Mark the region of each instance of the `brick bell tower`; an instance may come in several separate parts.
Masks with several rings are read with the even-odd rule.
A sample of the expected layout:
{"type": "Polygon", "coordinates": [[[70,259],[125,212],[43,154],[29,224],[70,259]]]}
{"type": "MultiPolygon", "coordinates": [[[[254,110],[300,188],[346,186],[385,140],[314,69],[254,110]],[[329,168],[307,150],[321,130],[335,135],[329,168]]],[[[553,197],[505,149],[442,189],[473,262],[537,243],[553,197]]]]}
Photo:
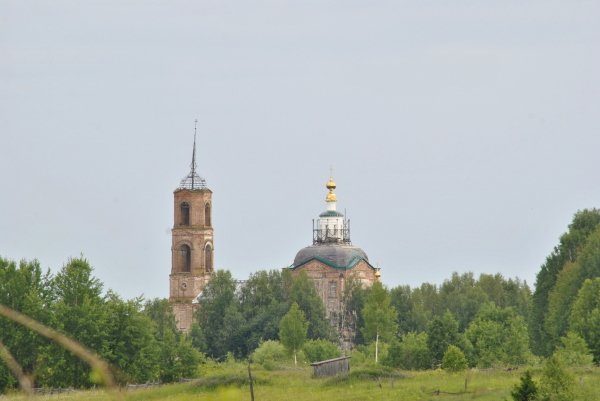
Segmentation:
{"type": "Polygon", "coordinates": [[[191,171],[181,182],[179,186],[174,192],[174,225],[172,231],[172,265],[169,279],[170,285],[170,302],[177,320],[179,329],[184,332],[188,332],[193,321],[193,313],[198,307],[196,299],[210,279],[214,269],[214,254],[212,216],[212,191],[207,188],[205,180],[196,173],[196,129],[195,127],[194,144],[191,171]]]}

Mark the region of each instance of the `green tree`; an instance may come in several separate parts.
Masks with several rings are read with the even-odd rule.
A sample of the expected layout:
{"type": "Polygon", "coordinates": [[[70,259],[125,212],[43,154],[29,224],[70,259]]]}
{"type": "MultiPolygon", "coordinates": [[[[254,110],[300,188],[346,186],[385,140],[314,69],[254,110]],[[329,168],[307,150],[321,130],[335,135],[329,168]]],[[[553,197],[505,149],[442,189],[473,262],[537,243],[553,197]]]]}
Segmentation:
{"type": "Polygon", "coordinates": [[[457,347],[453,345],[449,345],[448,349],[443,356],[442,363],[442,368],[455,372],[461,371],[466,369],[468,365],[467,360],[464,355],[462,351],[457,347]]]}
{"type": "Polygon", "coordinates": [[[569,328],[568,319],[571,313],[572,305],[576,297],[581,284],[580,281],[580,268],[579,264],[568,261],[558,273],[555,285],[548,295],[548,313],[545,322],[545,329],[547,334],[547,338],[551,339],[553,344],[557,344],[559,338],[564,336],[567,332],[569,328]]]}
{"type": "Polygon", "coordinates": [[[214,358],[221,359],[225,358],[227,352],[236,351],[239,344],[234,344],[232,348],[228,343],[223,341],[222,336],[225,332],[231,339],[235,333],[230,332],[232,328],[239,327],[238,315],[229,307],[234,304],[235,298],[236,283],[230,271],[226,270],[216,270],[208,283],[204,288],[198,299],[200,306],[196,315],[197,318],[206,340],[207,354],[214,358]]]}
{"type": "Polygon", "coordinates": [[[346,280],[341,297],[341,306],[340,315],[338,321],[338,331],[348,333],[350,342],[356,345],[365,345],[364,337],[360,328],[364,327],[364,319],[362,314],[368,295],[371,291],[371,287],[363,288],[361,280],[357,278],[353,275],[349,275],[346,280]]]}
{"type": "Polygon", "coordinates": [[[583,338],[594,356],[595,363],[600,361],[600,336],[597,335],[600,333],[600,277],[593,280],[587,279],[579,291],[576,299],[573,305],[571,316],[569,318],[570,327],[573,332],[583,338]]]}
{"type": "Polygon", "coordinates": [[[290,303],[297,303],[299,307],[304,313],[306,320],[310,323],[307,335],[310,338],[315,340],[321,338],[331,340],[335,339],[335,331],[326,315],[326,313],[322,298],[318,294],[313,281],[305,271],[301,271],[294,281],[290,289],[289,300],[290,303]]]}
{"type": "Polygon", "coordinates": [[[106,357],[107,361],[120,370],[116,377],[118,381],[124,382],[128,381],[141,382],[151,379],[157,379],[159,375],[158,365],[160,353],[160,347],[154,335],[154,324],[148,316],[143,313],[143,299],[139,297],[125,302],[114,292],[109,290],[106,296],[106,312],[108,317],[105,329],[108,339],[110,354],[106,357]],[[120,377],[120,372],[126,372],[126,377],[120,377]]]}
{"type": "Polygon", "coordinates": [[[396,310],[398,314],[397,321],[399,325],[399,333],[406,334],[410,332],[422,332],[427,329],[427,325],[431,317],[432,311],[425,308],[422,293],[420,288],[411,289],[409,285],[395,287],[390,290],[390,303],[396,310]]]}
{"type": "Polygon", "coordinates": [[[197,322],[193,322],[190,327],[190,339],[193,347],[197,349],[198,351],[203,352],[206,350],[206,343],[204,335],[200,326],[197,322]]]}
{"type": "MultiPolygon", "coordinates": [[[[568,227],[568,231],[560,237],[559,244],[546,259],[537,275],[536,280],[535,290],[532,296],[532,306],[528,325],[532,344],[532,351],[537,355],[548,356],[552,353],[558,342],[553,333],[549,333],[546,319],[549,314],[549,296],[555,285],[559,271],[561,271],[567,262],[573,263],[578,262],[579,250],[584,247],[589,236],[595,232],[600,220],[600,209],[585,209],[575,213],[572,223],[568,227]]],[[[584,269],[592,274],[592,269],[584,269]]],[[[586,278],[592,278],[589,274],[586,278]]]]}
{"type": "Polygon", "coordinates": [[[365,321],[365,327],[361,329],[364,336],[368,343],[375,341],[375,361],[378,362],[378,350],[380,337],[384,341],[392,341],[395,337],[399,326],[395,322],[397,314],[393,306],[390,305],[389,292],[382,286],[381,282],[375,282],[369,295],[367,303],[364,308],[362,313],[365,321]]]}
{"type": "Polygon", "coordinates": [[[297,364],[297,358],[296,356],[297,350],[301,349],[307,338],[307,334],[309,323],[305,321],[304,312],[300,310],[298,305],[295,301],[291,307],[289,312],[281,319],[279,336],[284,347],[291,353],[293,352],[295,364],[297,364]]]}
{"type": "Polygon", "coordinates": [[[476,281],[472,272],[468,272],[461,275],[453,271],[451,278],[445,280],[439,289],[439,301],[443,307],[438,309],[437,315],[441,315],[445,310],[449,310],[458,322],[458,327],[459,331],[464,331],[480,309],[480,307],[488,302],[488,297],[480,286],[476,285],[476,281]]]}
{"type": "Polygon", "coordinates": [[[558,348],[556,352],[565,362],[567,367],[588,367],[592,365],[594,357],[590,352],[584,339],[575,333],[573,332],[569,332],[566,337],[562,337],[561,340],[563,344],[563,348],[558,348]]]}
{"type": "Polygon", "coordinates": [[[531,357],[527,327],[523,317],[515,314],[512,308],[501,309],[492,304],[483,306],[465,332],[466,337],[474,347],[473,364],[482,367],[488,367],[499,363],[507,365],[518,365],[527,363],[531,357]]]}
{"type": "MultiPolygon", "coordinates": [[[[88,261],[82,257],[69,259],[67,264],[60,269],[54,279],[54,286],[57,302],[53,304],[53,311],[56,321],[56,329],[76,340],[97,353],[100,357],[109,358],[111,354],[109,334],[106,329],[109,323],[109,316],[102,294],[103,285],[100,280],[92,276],[93,270],[88,261]]],[[[90,378],[91,368],[74,355],[67,353],[52,346],[47,351],[59,353],[56,357],[46,360],[57,361],[60,357],[64,361],[57,370],[55,365],[51,377],[52,385],[70,386],[77,388],[90,386],[92,382],[90,378]]]]}
{"type": "MultiPolygon", "coordinates": [[[[0,257],[0,303],[29,316],[45,324],[54,325],[54,315],[49,308],[54,301],[54,293],[52,289],[52,276],[49,270],[44,273],[37,260],[27,261],[22,259],[19,263],[0,257]]],[[[22,326],[11,322],[6,319],[0,318],[0,340],[7,348],[21,366],[26,374],[33,375],[40,349],[48,345],[48,341],[22,326]]],[[[0,393],[7,387],[13,387],[18,384],[5,364],[0,361],[0,393]]]]}
{"type": "Polygon", "coordinates": [[[559,355],[555,353],[545,361],[540,382],[540,392],[544,399],[560,401],[570,401],[574,399],[574,393],[575,379],[574,374],[566,369],[565,363],[559,355]]]}
{"type": "Polygon", "coordinates": [[[511,396],[514,401],[533,401],[537,399],[538,390],[536,384],[532,379],[532,375],[530,371],[526,371],[520,378],[520,384],[515,384],[511,392],[511,396]]]}
{"type": "Polygon", "coordinates": [[[449,345],[453,345],[458,346],[461,341],[458,331],[459,324],[454,318],[451,312],[448,309],[442,318],[437,316],[430,322],[427,330],[428,338],[428,347],[431,357],[437,361],[441,361],[445,353],[448,349],[449,345]]]}

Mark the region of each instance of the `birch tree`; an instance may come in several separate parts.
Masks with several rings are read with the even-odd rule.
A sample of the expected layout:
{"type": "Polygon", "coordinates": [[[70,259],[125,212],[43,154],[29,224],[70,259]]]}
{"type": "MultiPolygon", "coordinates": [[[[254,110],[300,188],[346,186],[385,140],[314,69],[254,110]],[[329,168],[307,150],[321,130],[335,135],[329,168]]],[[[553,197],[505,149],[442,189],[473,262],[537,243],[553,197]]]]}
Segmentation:
{"type": "Polygon", "coordinates": [[[280,330],[279,335],[281,342],[288,351],[294,353],[294,359],[296,365],[297,363],[297,350],[301,348],[306,341],[306,337],[309,323],[305,321],[304,312],[300,310],[298,305],[295,301],[290,309],[290,310],[282,319],[280,323],[280,330]]]}
{"type": "Polygon", "coordinates": [[[380,282],[375,282],[370,293],[366,304],[362,312],[365,323],[365,327],[361,328],[361,330],[367,343],[371,343],[374,339],[376,345],[375,352],[375,359],[378,363],[378,347],[380,338],[384,341],[391,341],[395,336],[398,330],[398,326],[395,321],[397,313],[394,307],[390,305],[390,298],[387,289],[384,288],[380,282]]]}

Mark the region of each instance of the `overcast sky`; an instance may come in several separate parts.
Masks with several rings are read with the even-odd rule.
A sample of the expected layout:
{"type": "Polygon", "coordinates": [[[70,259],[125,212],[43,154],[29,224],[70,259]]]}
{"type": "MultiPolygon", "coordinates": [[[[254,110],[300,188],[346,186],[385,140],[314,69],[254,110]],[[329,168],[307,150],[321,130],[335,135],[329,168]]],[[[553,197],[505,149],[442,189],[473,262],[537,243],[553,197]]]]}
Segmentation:
{"type": "Polygon", "coordinates": [[[279,269],[291,264],[297,251],[311,243],[311,222],[324,210],[330,164],[334,166],[338,209],[346,209],[352,225],[352,241],[380,266],[385,285],[440,283],[453,272],[496,273],[526,279],[530,283],[578,209],[600,207],[600,2],[596,1],[142,1],[5,1],[0,2],[0,255],[16,260],[38,258],[42,266],[57,271],[70,257],[85,254],[100,279],[123,296],[167,297],[173,211],[173,191],[190,169],[194,122],[198,118],[198,170],[214,193],[215,268],[228,269],[240,280],[259,269],[279,269]]]}

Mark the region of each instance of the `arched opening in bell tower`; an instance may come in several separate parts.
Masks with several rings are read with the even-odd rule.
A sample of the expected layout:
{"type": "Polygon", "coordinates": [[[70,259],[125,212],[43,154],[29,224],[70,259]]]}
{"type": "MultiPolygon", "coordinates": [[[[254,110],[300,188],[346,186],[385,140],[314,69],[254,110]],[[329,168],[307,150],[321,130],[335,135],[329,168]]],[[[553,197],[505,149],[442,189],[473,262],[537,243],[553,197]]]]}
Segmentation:
{"type": "Polygon", "coordinates": [[[206,272],[208,273],[212,272],[213,268],[213,258],[212,249],[209,243],[206,247],[205,254],[205,260],[206,272]]]}
{"type": "Polygon", "coordinates": [[[210,203],[206,203],[205,208],[205,224],[206,226],[210,226],[211,224],[211,208],[210,203]]]}
{"type": "Polygon", "coordinates": [[[182,244],[180,248],[179,253],[179,271],[182,272],[190,272],[191,270],[191,251],[190,247],[186,244],[182,244]]]}
{"type": "Polygon", "coordinates": [[[185,203],[182,203],[180,207],[181,215],[181,220],[180,225],[189,226],[190,214],[190,208],[188,203],[184,202],[185,203]]]}

